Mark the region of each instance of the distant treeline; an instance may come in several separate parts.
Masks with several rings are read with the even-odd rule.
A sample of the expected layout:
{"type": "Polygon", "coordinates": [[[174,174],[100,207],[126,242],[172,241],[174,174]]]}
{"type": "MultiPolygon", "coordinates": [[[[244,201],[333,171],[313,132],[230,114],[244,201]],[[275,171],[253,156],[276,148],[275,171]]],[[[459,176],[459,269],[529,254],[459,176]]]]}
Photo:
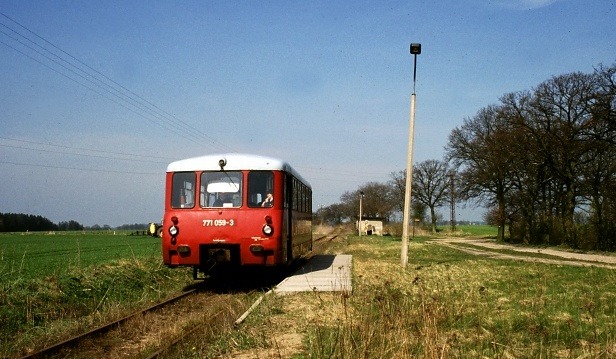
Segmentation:
{"type": "MultiPolygon", "coordinates": [[[[38,231],[66,231],[89,230],[106,230],[113,229],[107,225],[101,226],[97,224],[91,227],[86,227],[74,220],[60,222],[56,224],[50,220],[42,216],[19,213],[0,213],[0,232],[15,232],[38,231]]],[[[143,230],[147,228],[148,224],[125,224],[115,228],[119,230],[143,230]]]]}
{"type": "Polygon", "coordinates": [[[43,216],[17,213],[0,213],[0,232],[41,231],[58,230],[58,225],[43,216]]]}
{"type": "Polygon", "coordinates": [[[142,230],[147,229],[148,225],[149,224],[126,224],[119,226],[115,229],[122,230],[142,230]]]}

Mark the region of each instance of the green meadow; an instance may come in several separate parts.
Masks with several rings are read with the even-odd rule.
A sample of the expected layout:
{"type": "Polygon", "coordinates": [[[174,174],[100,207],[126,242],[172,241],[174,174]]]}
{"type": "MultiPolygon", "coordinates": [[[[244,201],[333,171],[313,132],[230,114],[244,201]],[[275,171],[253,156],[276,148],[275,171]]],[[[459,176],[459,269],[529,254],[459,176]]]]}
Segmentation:
{"type": "Polygon", "coordinates": [[[171,270],[162,264],[160,239],[149,236],[133,236],[127,231],[108,231],[104,232],[65,232],[0,234],[0,345],[0,357],[18,357],[24,355],[24,348],[34,348],[55,343],[69,336],[113,319],[119,318],[179,291],[193,281],[187,270],[171,270]]]}
{"type": "MultiPolygon", "coordinates": [[[[405,269],[400,266],[400,237],[345,235],[331,242],[327,253],[353,254],[353,293],[305,293],[285,297],[270,296],[248,318],[245,324],[238,328],[225,325],[190,337],[170,358],[200,357],[275,357],[286,349],[293,354],[292,358],[540,358],[612,358],[616,353],[616,273],[613,268],[584,267],[478,256],[435,243],[425,236],[418,236],[409,243],[409,264],[405,269]],[[284,338],[297,337],[297,342],[279,339],[280,328],[284,328],[284,338]]],[[[0,239],[0,357],[22,356],[26,349],[53,343],[70,335],[123,315],[185,288],[193,282],[189,269],[166,269],[160,257],[160,238],[109,233],[4,234],[0,239]]],[[[495,228],[487,226],[460,226],[458,230],[466,235],[486,238],[495,234],[495,228]]]]}
{"type": "Polygon", "coordinates": [[[141,259],[150,258],[160,261],[160,239],[149,236],[135,236],[127,235],[131,232],[120,231],[100,232],[64,232],[0,234],[0,282],[11,279],[20,278],[24,280],[43,277],[53,274],[64,274],[69,271],[92,266],[101,265],[110,261],[135,258],[141,259]]]}

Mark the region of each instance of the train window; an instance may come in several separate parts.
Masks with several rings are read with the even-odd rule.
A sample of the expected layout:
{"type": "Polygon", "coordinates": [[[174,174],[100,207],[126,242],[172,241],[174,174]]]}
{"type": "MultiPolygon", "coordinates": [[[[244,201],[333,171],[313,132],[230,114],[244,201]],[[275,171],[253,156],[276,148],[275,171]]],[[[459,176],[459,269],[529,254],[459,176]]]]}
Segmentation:
{"type": "Polygon", "coordinates": [[[284,179],[283,192],[284,196],[283,201],[284,199],[283,206],[286,209],[290,208],[289,207],[289,203],[290,197],[289,192],[288,192],[290,187],[289,183],[290,177],[286,174],[284,175],[284,179]]]}
{"type": "Polygon", "coordinates": [[[201,188],[206,190],[200,195],[200,207],[240,207],[242,204],[241,190],[242,186],[242,172],[203,172],[201,176],[201,188]]]}
{"type": "Polygon", "coordinates": [[[301,183],[298,181],[300,180],[295,179],[295,208],[297,211],[301,211],[301,183]]]}
{"type": "Polygon", "coordinates": [[[268,194],[273,196],[273,187],[274,177],[272,172],[268,171],[251,171],[248,175],[248,207],[270,207],[274,204],[268,200],[268,194]]]}
{"type": "Polygon", "coordinates": [[[303,202],[304,198],[304,187],[302,183],[298,183],[299,188],[298,189],[298,210],[302,212],[304,211],[304,207],[303,202]]]}
{"type": "Polygon", "coordinates": [[[172,208],[193,208],[195,204],[195,187],[196,175],[192,172],[178,172],[173,174],[172,183],[172,191],[171,204],[172,208]]]}
{"type": "Polygon", "coordinates": [[[298,180],[294,178],[294,209],[298,211],[300,210],[300,184],[298,180]]]}
{"type": "Polygon", "coordinates": [[[306,212],[307,205],[306,198],[306,187],[303,183],[301,186],[301,210],[302,212],[306,212]]]}
{"type": "Polygon", "coordinates": [[[302,185],[302,212],[307,212],[307,191],[307,187],[304,185],[302,185]]]}

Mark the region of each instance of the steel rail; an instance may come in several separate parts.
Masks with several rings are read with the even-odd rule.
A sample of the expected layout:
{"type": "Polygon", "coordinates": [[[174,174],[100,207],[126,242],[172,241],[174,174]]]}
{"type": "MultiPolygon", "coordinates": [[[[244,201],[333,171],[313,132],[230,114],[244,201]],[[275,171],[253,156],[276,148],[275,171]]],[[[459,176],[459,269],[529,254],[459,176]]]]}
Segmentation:
{"type": "Polygon", "coordinates": [[[120,319],[91,330],[45,348],[37,352],[22,357],[23,359],[40,358],[47,357],[61,350],[61,349],[73,346],[83,339],[108,332],[110,330],[123,324],[129,320],[134,318],[156,310],[173,303],[187,296],[194,294],[198,289],[192,289],[178,295],[139,311],[120,319]]]}
{"type": "MultiPolygon", "coordinates": [[[[116,327],[120,326],[129,320],[134,318],[156,310],[173,303],[185,297],[195,293],[198,289],[192,289],[178,295],[127,316],[123,318],[99,327],[48,347],[32,354],[27,355],[21,358],[44,358],[54,354],[65,348],[74,346],[80,341],[88,337],[103,334],[116,327]]],[[[341,233],[340,229],[333,230],[333,232],[315,239],[312,243],[320,243],[318,250],[315,248],[302,258],[308,260],[313,256],[322,250],[325,245],[338,237],[341,233]]],[[[184,339],[186,335],[178,337],[174,340],[150,355],[148,358],[157,358],[184,339]]],[[[236,327],[242,323],[251,311],[255,309],[260,303],[265,295],[271,294],[268,292],[254,303],[249,310],[245,313],[234,323],[236,327]]],[[[197,326],[189,332],[191,333],[199,329],[197,326]]]]}
{"type": "MultiPolygon", "coordinates": [[[[187,338],[190,338],[194,333],[203,328],[196,326],[191,329],[185,332],[178,336],[167,344],[159,348],[153,353],[146,357],[146,359],[155,359],[162,355],[166,353],[172,348],[187,338]]],[[[223,313],[219,311],[212,317],[216,317],[223,313]]]]}
{"type": "MultiPolygon", "coordinates": [[[[301,258],[307,261],[319,252],[321,252],[325,245],[335,239],[340,235],[341,230],[338,229],[333,232],[329,234],[325,235],[314,240],[313,243],[319,243],[318,251],[313,246],[313,250],[308,253],[301,258]]],[[[245,312],[234,322],[234,326],[238,326],[242,324],[251,312],[255,310],[260,304],[265,297],[273,293],[274,293],[274,289],[270,289],[269,291],[261,295],[252,305],[249,309],[245,312]]]]}

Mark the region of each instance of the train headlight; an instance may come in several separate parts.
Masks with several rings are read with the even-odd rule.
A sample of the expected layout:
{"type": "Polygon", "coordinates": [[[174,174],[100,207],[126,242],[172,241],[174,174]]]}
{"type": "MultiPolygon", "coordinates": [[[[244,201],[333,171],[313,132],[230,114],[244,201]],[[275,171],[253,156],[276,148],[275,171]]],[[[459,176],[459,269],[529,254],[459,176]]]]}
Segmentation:
{"type": "Polygon", "coordinates": [[[174,225],[170,227],[168,231],[169,231],[169,233],[172,237],[176,237],[177,236],[179,232],[179,228],[176,226],[174,225]]]}
{"type": "Polygon", "coordinates": [[[269,236],[270,235],[273,233],[273,229],[270,225],[266,224],[265,223],[262,230],[264,234],[269,236]]]}

